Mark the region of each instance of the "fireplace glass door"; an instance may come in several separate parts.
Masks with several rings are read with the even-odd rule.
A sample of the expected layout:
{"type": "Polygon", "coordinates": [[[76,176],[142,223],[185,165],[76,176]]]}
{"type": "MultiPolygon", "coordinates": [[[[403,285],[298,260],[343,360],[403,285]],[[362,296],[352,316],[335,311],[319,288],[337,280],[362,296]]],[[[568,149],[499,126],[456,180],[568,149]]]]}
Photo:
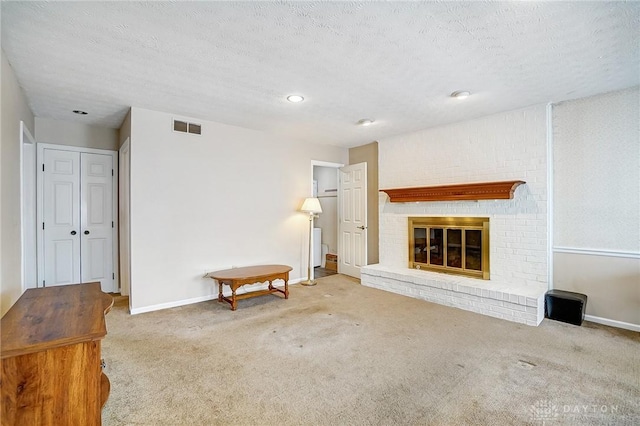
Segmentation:
{"type": "Polygon", "coordinates": [[[442,272],[461,274],[487,279],[489,278],[489,218],[461,218],[457,217],[443,218],[431,218],[411,217],[409,221],[409,264],[411,268],[420,269],[427,269],[442,272]]]}
{"type": "Polygon", "coordinates": [[[467,229],[465,232],[465,269],[478,271],[482,271],[482,231],[478,230],[467,229]]]}
{"type": "Polygon", "coordinates": [[[443,258],[444,250],[444,241],[443,237],[444,233],[442,228],[429,228],[430,236],[430,258],[429,263],[435,265],[444,265],[444,256],[443,258]]]}

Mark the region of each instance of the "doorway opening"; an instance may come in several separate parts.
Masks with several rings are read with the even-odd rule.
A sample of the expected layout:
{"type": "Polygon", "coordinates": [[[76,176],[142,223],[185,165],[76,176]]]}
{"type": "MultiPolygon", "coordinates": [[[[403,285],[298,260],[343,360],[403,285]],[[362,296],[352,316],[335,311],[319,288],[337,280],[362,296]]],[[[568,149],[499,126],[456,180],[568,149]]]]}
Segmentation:
{"type": "Polygon", "coordinates": [[[317,278],[337,274],[337,269],[338,243],[338,171],[344,164],[318,161],[312,161],[312,171],[311,196],[318,198],[323,212],[315,220],[311,246],[312,276],[317,278]]]}

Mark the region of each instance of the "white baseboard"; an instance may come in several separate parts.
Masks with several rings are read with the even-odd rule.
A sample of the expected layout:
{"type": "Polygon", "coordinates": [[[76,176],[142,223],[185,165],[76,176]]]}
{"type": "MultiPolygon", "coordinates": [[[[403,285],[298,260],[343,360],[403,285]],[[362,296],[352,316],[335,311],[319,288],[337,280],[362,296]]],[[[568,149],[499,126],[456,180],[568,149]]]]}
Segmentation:
{"type": "Polygon", "coordinates": [[[144,313],[177,307],[210,300],[217,299],[217,295],[208,295],[194,298],[165,303],[130,309],[130,314],[134,315],[144,313]]]}
{"type": "Polygon", "coordinates": [[[599,317],[590,315],[585,315],[585,320],[592,322],[609,326],[619,328],[625,329],[633,331],[640,332],[640,325],[604,318],[599,317]]]}
{"type": "MultiPolygon", "coordinates": [[[[218,295],[214,294],[187,299],[153,305],[138,308],[130,309],[130,314],[133,315],[155,311],[177,307],[217,299],[218,295]]],[[[240,288],[237,294],[241,294],[253,291],[266,289],[269,285],[265,283],[258,286],[247,288],[240,288]]],[[[297,278],[299,279],[289,280],[288,284],[293,285],[301,282],[304,278],[297,278]]],[[[226,285],[223,291],[223,295],[227,297],[231,295],[231,291],[226,285]]],[[[276,286],[280,287],[277,282],[276,286]]],[[[215,288],[217,290],[217,284],[215,288]]]]}

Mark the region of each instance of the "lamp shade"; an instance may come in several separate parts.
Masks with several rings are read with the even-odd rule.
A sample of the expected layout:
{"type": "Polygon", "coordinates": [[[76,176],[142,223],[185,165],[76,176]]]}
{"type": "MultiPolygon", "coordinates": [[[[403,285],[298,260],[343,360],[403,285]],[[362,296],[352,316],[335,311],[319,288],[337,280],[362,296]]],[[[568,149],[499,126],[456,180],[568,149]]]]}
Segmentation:
{"type": "Polygon", "coordinates": [[[306,198],[301,208],[301,211],[304,212],[311,214],[315,214],[322,213],[322,209],[318,198],[312,197],[308,198],[306,198]]]}

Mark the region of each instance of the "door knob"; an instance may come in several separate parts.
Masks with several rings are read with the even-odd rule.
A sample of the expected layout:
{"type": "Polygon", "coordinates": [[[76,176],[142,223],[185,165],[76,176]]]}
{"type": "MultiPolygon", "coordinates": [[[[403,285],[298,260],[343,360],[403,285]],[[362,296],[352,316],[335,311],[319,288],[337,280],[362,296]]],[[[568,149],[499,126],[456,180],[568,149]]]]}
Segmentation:
{"type": "Polygon", "coordinates": [[[364,230],[367,228],[364,226],[360,226],[356,228],[363,230],[364,230]]]}
{"type": "Polygon", "coordinates": [[[76,235],[78,233],[74,230],[73,230],[69,233],[72,235],[76,235]]]}
{"type": "Polygon", "coordinates": [[[90,231],[89,230],[85,230],[84,233],[85,235],[89,235],[90,233],[90,231]]]}

